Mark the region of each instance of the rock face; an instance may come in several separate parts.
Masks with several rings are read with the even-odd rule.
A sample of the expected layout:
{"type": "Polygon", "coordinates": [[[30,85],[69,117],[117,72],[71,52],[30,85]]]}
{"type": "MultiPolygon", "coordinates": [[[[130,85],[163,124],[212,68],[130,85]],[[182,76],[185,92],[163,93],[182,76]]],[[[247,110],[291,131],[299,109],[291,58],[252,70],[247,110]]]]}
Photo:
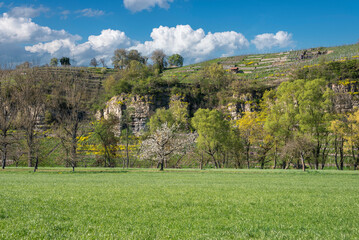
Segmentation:
{"type": "Polygon", "coordinates": [[[243,112],[252,112],[255,106],[254,99],[250,94],[244,95],[244,94],[240,96],[233,96],[233,102],[221,107],[221,110],[229,114],[229,117],[233,120],[237,120],[241,118],[243,114],[243,112]]]}
{"type": "Polygon", "coordinates": [[[333,84],[330,86],[334,92],[335,93],[334,102],[334,107],[336,112],[341,113],[349,112],[353,110],[354,108],[358,108],[359,106],[359,84],[355,82],[349,83],[333,84]]]}
{"type": "MultiPolygon", "coordinates": [[[[97,113],[96,118],[99,119],[103,117],[107,120],[111,115],[121,120],[123,117],[126,110],[130,114],[132,131],[137,135],[140,135],[142,131],[146,129],[146,124],[158,108],[169,108],[171,101],[184,100],[178,95],[169,96],[164,94],[159,96],[141,96],[137,95],[133,96],[124,94],[122,95],[113,97],[107,102],[106,106],[102,111],[97,113]]],[[[252,111],[255,104],[254,98],[250,93],[245,95],[237,96],[233,96],[233,102],[219,107],[219,110],[229,114],[230,119],[237,120],[241,117],[243,112],[252,111]]],[[[193,114],[198,108],[195,104],[190,102],[188,106],[189,112],[193,114]]],[[[120,134],[123,126],[120,122],[116,129],[116,133],[120,134]]]]}
{"type": "MultiPolygon", "coordinates": [[[[112,115],[120,120],[123,118],[125,110],[126,112],[127,110],[131,118],[132,130],[135,134],[140,134],[140,132],[144,130],[148,121],[158,108],[168,108],[170,99],[167,95],[157,97],[147,96],[142,96],[136,95],[134,96],[122,94],[124,95],[112,97],[110,101],[108,101],[105,108],[101,113],[99,112],[96,117],[98,118],[103,117],[106,119],[112,115]]],[[[118,126],[118,132],[121,132],[122,125],[121,122],[118,126]]]]}
{"type": "MultiPolygon", "coordinates": [[[[179,100],[181,97],[176,95],[170,97],[169,95],[163,94],[156,96],[150,96],[128,95],[125,94],[113,97],[106,105],[102,112],[97,113],[97,119],[103,117],[106,119],[112,115],[120,120],[124,117],[124,112],[128,110],[131,120],[132,131],[138,136],[146,127],[146,124],[158,108],[168,108],[171,101],[179,100]]],[[[359,107],[359,83],[347,83],[343,84],[333,84],[330,86],[335,93],[334,102],[334,107],[336,112],[341,113],[352,111],[355,107],[359,107]]],[[[234,120],[239,120],[242,116],[243,112],[249,112],[256,108],[259,96],[254,96],[248,93],[249,94],[234,95],[231,102],[229,104],[218,107],[218,109],[228,114],[228,117],[234,120]]],[[[189,102],[189,110],[192,114],[199,108],[194,103],[189,102]]],[[[117,128],[118,135],[121,133],[122,124],[120,123],[117,128]]]]}

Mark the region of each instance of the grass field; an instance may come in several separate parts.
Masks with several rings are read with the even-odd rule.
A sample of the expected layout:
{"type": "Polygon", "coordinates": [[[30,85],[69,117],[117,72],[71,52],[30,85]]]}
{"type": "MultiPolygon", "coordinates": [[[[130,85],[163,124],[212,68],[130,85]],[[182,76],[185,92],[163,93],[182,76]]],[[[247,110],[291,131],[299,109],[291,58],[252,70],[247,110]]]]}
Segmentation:
{"type": "Polygon", "coordinates": [[[12,168],[0,172],[0,239],[249,239],[359,239],[359,173],[351,171],[310,171],[303,173],[298,171],[250,170],[209,170],[205,171],[193,170],[168,170],[160,173],[156,170],[88,169],[80,169],[75,174],[66,169],[41,169],[36,174],[25,168],[21,169],[12,168]]]}

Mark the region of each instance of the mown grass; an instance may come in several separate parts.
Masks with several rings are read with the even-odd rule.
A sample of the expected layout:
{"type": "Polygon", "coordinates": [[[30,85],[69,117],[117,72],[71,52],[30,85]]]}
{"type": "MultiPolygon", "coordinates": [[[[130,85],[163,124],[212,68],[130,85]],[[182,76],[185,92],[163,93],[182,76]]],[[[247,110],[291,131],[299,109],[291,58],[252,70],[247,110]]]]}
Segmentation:
{"type": "Polygon", "coordinates": [[[72,174],[69,169],[59,168],[43,169],[36,173],[27,168],[13,169],[0,171],[0,239],[246,239],[250,238],[261,239],[354,239],[359,237],[359,173],[351,171],[310,171],[303,173],[299,171],[245,170],[168,170],[162,173],[156,170],[90,169],[80,169],[72,174]]]}

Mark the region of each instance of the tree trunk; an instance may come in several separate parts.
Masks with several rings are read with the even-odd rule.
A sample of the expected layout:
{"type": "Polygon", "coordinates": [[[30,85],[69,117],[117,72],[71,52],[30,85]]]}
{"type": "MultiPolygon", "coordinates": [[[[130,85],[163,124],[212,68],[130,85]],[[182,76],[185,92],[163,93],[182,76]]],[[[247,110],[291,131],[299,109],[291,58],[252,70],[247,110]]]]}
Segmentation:
{"type": "Polygon", "coordinates": [[[291,159],[288,164],[286,164],[285,170],[288,170],[292,161],[291,159]]]}
{"type": "Polygon", "coordinates": [[[302,170],[305,171],[306,166],[305,165],[305,161],[303,153],[300,154],[301,158],[302,170]]]}
{"type": "Polygon", "coordinates": [[[129,156],[129,150],[128,145],[129,147],[128,138],[128,127],[127,125],[126,132],[126,154],[127,160],[126,167],[129,168],[129,161],[130,163],[129,156]]]}
{"type": "Polygon", "coordinates": [[[203,168],[204,155],[202,151],[200,163],[200,170],[204,169],[203,168]]]}
{"type": "Polygon", "coordinates": [[[338,156],[338,147],[337,138],[335,138],[334,145],[335,153],[334,158],[337,170],[338,170],[340,169],[338,163],[338,158],[337,160],[338,156]]]}
{"type": "Polygon", "coordinates": [[[265,162],[264,164],[265,160],[264,159],[266,158],[262,157],[260,159],[260,165],[261,163],[260,168],[263,169],[264,169],[264,166],[265,162]]]}
{"type": "Polygon", "coordinates": [[[221,163],[220,161],[217,161],[218,168],[222,168],[221,163]]]}
{"type": "Polygon", "coordinates": [[[320,148],[321,148],[319,143],[318,141],[317,146],[315,150],[315,170],[319,170],[319,162],[320,148]]]}
{"type": "Polygon", "coordinates": [[[71,152],[71,164],[73,168],[76,166],[77,156],[76,150],[76,146],[73,146],[71,152]]]}
{"type": "Polygon", "coordinates": [[[28,134],[27,138],[28,152],[28,167],[32,167],[33,166],[34,152],[33,146],[34,142],[33,140],[34,136],[33,131],[31,128],[27,133],[28,134]]]}
{"type": "Polygon", "coordinates": [[[72,134],[72,140],[71,155],[71,159],[72,163],[71,164],[73,167],[76,166],[77,158],[77,136],[78,124],[77,122],[74,126],[72,134]]]}
{"type": "Polygon", "coordinates": [[[241,166],[240,158],[237,154],[236,156],[236,167],[238,170],[241,166]]]}
{"type": "Polygon", "coordinates": [[[2,169],[5,169],[6,165],[7,155],[7,144],[5,143],[4,142],[3,147],[2,151],[3,149],[2,160],[2,169]]]}
{"type": "Polygon", "coordinates": [[[326,151],[327,147],[324,147],[322,154],[322,158],[321,169],[322,171],[325,167],[326,160],[327,158],[326,151]]]}
{"type": "Polygon", "coordinates": [[[160,163],[160,171],[164,171],[164,159],[162,159],[160,163]]]}
{"type": "Polygon", "coordinates": [[[250,145],[249,147],[249,144],[246,148],[246,154],[247,168],[250,169],[249,153],[249,151],[250,145]]]}
{"type": "Polygon", "coordinates": [[[37,155],[35,163],[34,172],[36,172],[38,168],[38,164],[39,160],[37,155]]]}
{"type": "Polygon", "coordinates": [[[340,170],[343,170],[344,166],[344,139],[341,139],[341,142],[339,150],[340,150],[340,170]]]}
{"type": "MultiPolygon", "coordinates": [[[[359,163],[359,152],[357,155],[356,161],[354,163],[354,170],[357,170],[359,163]]],[[[358,148],[357,150],[359,150],[358,148]]]]}
{"type": "Polygon", "coordinates": [[[286,165],[287,165],[286,161],[283,160],[282,163],[282,169],[286,169],[286,165]]]}
{"type": "Polygon", "coordinates": [[[210,152],[208,152],[209,154],[212,158],[214,165],[215,163],[215,168],[218,169],[218,164],[215,158],[214,153],[210,152]]]}
{"type": "Polygon", "coordinates": [[[274,162],[273,170],[274,169],[276,169],[277,163],[277,143],[275,146],[274,162]]]}

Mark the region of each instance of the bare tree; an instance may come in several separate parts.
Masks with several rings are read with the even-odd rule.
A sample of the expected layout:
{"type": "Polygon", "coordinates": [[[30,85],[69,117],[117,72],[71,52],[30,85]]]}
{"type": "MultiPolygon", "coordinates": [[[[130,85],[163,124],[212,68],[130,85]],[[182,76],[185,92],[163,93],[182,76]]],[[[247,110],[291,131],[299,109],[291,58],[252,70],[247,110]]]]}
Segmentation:
{"type": "Polygon", "coordinates": [[[90,66],[97,67],[99,65],[97,59],[96,58],[92,58],[90,62],[90,66]]]}
{"type": "Polygon", "coordinates": [[[125,67],[128,63],[127,51],[124,49],[116,49],[114,52],[114,56],[112,58],[112,62],[115,68],[124,69],[125,67]]]}
{"type": "Polygon", "coordinates": [[[10,74],[5,71],[0,71],[0,82],[0,140],[2,155],[2,169],[5,169],[8,153],[8,146],[14,142],[14,138],[12,137],[11,130],[15,128],[17,113],[18,108],[17,107],[17,103],[16,99],[14,95],[14,85],[11,81],[10,74]]]}
{"type": "Polygon", "coordinates": [[[196,134],[192,133],[186,134],[177,132],[177,127],[174,125],[169,128],[166,122],[161,127],[154,132],[149,138],[142,142],[141,147],[141,153],[140,155],[141,159],[151,159],[153,158],[157,160],[161,171],[163,171],[165,162],[174,154],[181,154],[185,149],[194,144],[196,138],[196,134]]]}
{"type": "Polygon", "coordinates": [[[154,66],[158,68],[160,72],[162,72],[166,66],[167,64],[166,60],[166,56],[163,50],[155,50],[152,54],[151,59],[153,62],[154,66]]]}
{"type": "Polygon", "coordinates": [[[138,62],[142,64],[146,64],[148,59],[147,57],[143,57],[138,51],[133,49],[133,50],[128,51],[125,49],[118,49],[114,51],[114,56],[112,57],[112,61],[115,68],[123,69],[127,68],[132,61],[134,61],[138,62]]]}
{"type": "Polygon", "coordinates": [[[86,113],[88,109],[89,99],[89,95],[86,86],[86,81],[76,74],[73,74],[64,78],[58,79],[56,87],[53,92],[52,110],[56,124],[55,125],[56,130],[55,131],[56,135],[61,141],[62,145],[66,152],[66,161],[67,165],[71,166],[74,172],[78,162],[77,149],[78,140],[85,132],[83,123],[86,123],[86,113]]]}
{"type": "Polygon", "coordinates": [[[282,153],[283,157],[288,157],[290,160],[287,166],[288,169],[290,167],[289,166],[292,161],[292,160],[297,159],[297,168],[301,167],[304,172],[306,168],[305,160],[311,156],[312,156],[313,150],[314,148],[315,150],[315,145],[313,145],[313,142],[306,136],[297,136],[295,139],[288,141],[286,145],[282,148],[282,153]]]}
{"type": "Polygon", "coordinates": [[[44,112],[46,97],[46,81],[48,77],[45,72],[41,72],[34,69],[30,69],[22,72],[21,70],[15,72],[14,81],[15,79],[15,89],[14,93],[18,106],[20,125],[25,133],[28,150],[28,166],[31,167],[35,164],[34,171],[36,171],[38,164],[37,149],[38,151],[37,144],[38,136],[36,133],[36,128],[38,124],[40,119],[44,112]],[[35,156],[37,161],[34,163],[35,156]]]}
{"type": "Polygon", "coordinates": [[[99,60],[103,68],[107,67],[106,64],[105,58],[100,58],[99,60]]]}

